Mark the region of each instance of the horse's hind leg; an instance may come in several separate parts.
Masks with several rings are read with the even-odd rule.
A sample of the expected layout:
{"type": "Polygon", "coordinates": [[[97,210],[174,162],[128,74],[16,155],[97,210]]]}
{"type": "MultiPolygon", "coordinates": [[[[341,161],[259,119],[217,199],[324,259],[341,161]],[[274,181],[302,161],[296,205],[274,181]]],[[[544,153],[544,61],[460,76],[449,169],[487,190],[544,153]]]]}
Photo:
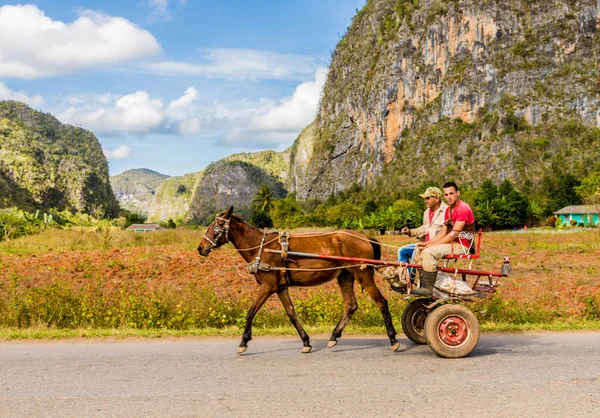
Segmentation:
{"type": "Polygon", "coordinates": [[[262,285],[259,288],[259,292],[253,304],[247,312],[246,318],[246,322],[242,339],[238,349],[238,353],[244,353],[247,348],[247,344],[252,338],[252,324],[254,317],[259,310],[266,301],[275,291],[266,286],[262,285]]]}
{"type": "Polygon", "coordinates": [[[340,338],[344,329],[349,322],[354,312],[358,309],[358,305],[356,299],[354,291],[354,278],[348,271],[344,270],[337,279],[343,297],[344,305],[344,311],[340,320],[333,331],[328,346],[329,348],[334,347],[337,343],[337,339],[340,338]]]}
{"type": "Polygon", "coordinates": [[[379,309],[383,317],[387,333],[393,350],[395,351],[399,349],[400,345],[396,338],[396,331],[393,325],[391,315],[388,307],[388,303],[377,287],[374,281],[374,274],[372,269],[369,268],[365,270],[358,270],[354,272],[354,276],[367,292],[379,309]]]}
{"type": "Polygon", "coordinates": [[[304,329],[301,324],[298,316],[296,312],[292,301],[289,295],[288,287],[278,290],[277,294],[283,305],[290,320],[296,329],[299,335],[303,342],[303,346],[302,353],[309,353],[313,347],[310,344],[310,339],[308,335],[304,329]]]}

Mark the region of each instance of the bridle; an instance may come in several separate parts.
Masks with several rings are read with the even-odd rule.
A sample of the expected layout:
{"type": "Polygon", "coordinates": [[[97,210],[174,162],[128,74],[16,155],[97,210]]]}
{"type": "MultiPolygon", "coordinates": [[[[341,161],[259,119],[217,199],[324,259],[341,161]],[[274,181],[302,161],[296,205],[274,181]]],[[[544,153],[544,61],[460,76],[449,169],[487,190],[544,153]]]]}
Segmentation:
{"type": "Polygon", "coordinates": [[[210,238],[206,232],[204,235],[204,239],[212,245],[207,249],[211,250],[220,246],[218,242],[224,233],[226,240],[222,245],[229,241],[228,234],[229,229],[230,219],[226,219],[216,215],[215,222],[218,220],[223,221],[223,225],[214,224],[213,229],[213,238],[210,238]]]}

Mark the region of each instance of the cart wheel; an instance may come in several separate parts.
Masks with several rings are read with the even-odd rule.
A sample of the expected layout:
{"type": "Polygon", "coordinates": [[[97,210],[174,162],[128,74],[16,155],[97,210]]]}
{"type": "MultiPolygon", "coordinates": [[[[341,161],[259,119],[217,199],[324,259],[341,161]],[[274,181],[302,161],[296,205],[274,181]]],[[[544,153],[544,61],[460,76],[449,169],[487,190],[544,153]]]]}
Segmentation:
{"type": "Polygon", "coordinates": [[[431,311],[425,307],[433,302],[433,300],[428,298],[420,298],[410,302],[403,311],[401,322],[403,331],[408,338],[413,342],[417,344],[427,344],[427,340],[425,336],[425,322],[427,317],[431,311]]]}
{"type": "Polygon", "coordinates": [[[466,356],[471,353],[478,343],[480,333],[479,324],[477,319],[471,310],[461,305],[449,304],[440,307],[431,312],[427,317],[425,323],[425,334],[429,345],[434,352],[440,356],[446,358],[460,358],[466,356]]]}

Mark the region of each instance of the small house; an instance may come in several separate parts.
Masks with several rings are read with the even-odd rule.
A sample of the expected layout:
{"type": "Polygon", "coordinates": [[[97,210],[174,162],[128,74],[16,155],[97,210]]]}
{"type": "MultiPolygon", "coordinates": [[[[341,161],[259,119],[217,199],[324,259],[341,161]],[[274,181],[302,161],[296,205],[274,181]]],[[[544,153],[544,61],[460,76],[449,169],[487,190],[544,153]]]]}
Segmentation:
{"type": "Polygon", "coordinates": [[[555,216],[560,217],[563,224],[569,225],[573,219],[575,221],[579,224],[582,224],[586,226],[597,226],[599,223],[600,209],[600,205],[574,205],[565,207],[554,213],[555,216]]]}
{"type": "Polygon", "coordinates": [[[127,231],[140,232],[154,232],[159,230],[161,225],[157,224],[133,224],[126,228],[127,231]]]}

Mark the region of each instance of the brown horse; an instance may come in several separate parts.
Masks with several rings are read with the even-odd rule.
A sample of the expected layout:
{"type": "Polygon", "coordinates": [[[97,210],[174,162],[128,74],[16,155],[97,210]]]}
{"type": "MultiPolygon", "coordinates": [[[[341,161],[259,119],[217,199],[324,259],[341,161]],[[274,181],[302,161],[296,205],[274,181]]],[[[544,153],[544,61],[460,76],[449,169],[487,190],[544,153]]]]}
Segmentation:
{"type": "MultiPolygon", "coordinates": [[[[329,260],[314,258],[288,256],[286,259],[287,271],[261,269],[253,273],[259,287],[258,294],[247,313],[245,328],[238,352],[242,353],[246,351],[248,342],[251,338],[253,319],[261,307],[270,296],[276,293],[303,342],[302,352],[307,353],[311,351],[310,339],[300,322],[288,292],[288,286],[317,286],[337,278],[344,302],[344,311],[330,338],[328,348],[335,346],[345,327],[358,307],[354,291],[355,279],[366,290],[381,312],[392,348],[397,351],[399,346],[386,299],[381,294],[374,281],[374,268],[345,261],[329,260]]],[[[198,247],[199,255],[208,256],[211,250],[219,247],[228,242],[232,243],[242,257],[249,263],[256,261],[259,254],[261,263],[265,266],[282,267],[282,255],[264,251],[264,249],[282,250],[278,233],[264,233],[254,227],[249,225],[236,215],[232,216],[233,206],[226,211],[216,216],[215,220],[208,228],[198,247]]],[[[289,236],[289,251],[376,259],[380,259],[380,247],[377,242],[361,234],[349,230],[328,233],[298,234],[289,236]]]]}

